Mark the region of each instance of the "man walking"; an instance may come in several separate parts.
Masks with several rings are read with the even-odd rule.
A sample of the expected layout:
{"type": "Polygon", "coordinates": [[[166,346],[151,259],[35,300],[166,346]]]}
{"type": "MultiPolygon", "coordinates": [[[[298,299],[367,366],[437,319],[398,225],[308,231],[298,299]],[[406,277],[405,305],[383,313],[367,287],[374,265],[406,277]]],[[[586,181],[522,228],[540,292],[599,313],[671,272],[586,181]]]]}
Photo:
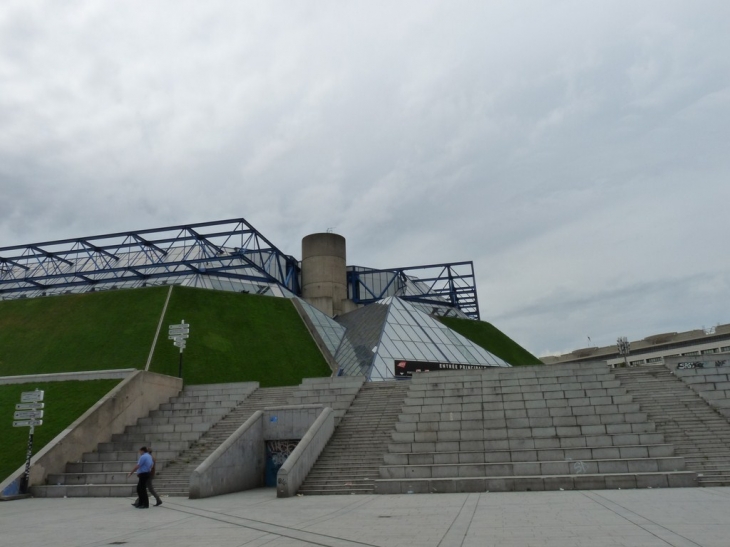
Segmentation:
{"type": "Polygon", "coordinates": [[[149,498],[147,492],[147,485],[153,465],[153,460],[146,447],[141,447],[139,451],[140,456],[137,464],[130,472],[128,476],[130,476],[136,472],[138,477],[137,491],[138,499],[138,504],[134,506],[137,508],[149,508],[149,498]]]}
{"type": "MultiPolygon", "coordinates": [[[[147,488],[149,492],[156,500],[155,507],[159,506],[163,503],[161,499],[154,488],[153,481],[155,477],[156,473],[156,460],[153,454],[151,449],[147,448],[147,453],[151,456],[153,463],[147,483],[147,488]]],[[[132,505],[136,507],[139,505],[139,499],[138,497],[132,505]]]]}

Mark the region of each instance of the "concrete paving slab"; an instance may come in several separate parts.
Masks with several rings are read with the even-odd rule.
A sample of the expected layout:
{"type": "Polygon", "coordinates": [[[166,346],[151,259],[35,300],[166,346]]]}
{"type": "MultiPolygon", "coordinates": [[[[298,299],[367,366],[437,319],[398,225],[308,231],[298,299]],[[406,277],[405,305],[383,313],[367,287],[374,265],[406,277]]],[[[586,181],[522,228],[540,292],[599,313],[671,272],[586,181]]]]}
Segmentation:
{"type": "Polygon", "coordinates": [[[315,496],[277,499],[275,489],[262,489],[201,500],[163,498],[163,506],[142,511],[130,507],[131,499],[27,499],[0,503],[0,527],[3,545],[18,547],[45,545],[69,545],[95,547],[110,545],[173,547],[212,545],[224,547],[299,547],[315,545],[337,547],[397,547],[401,546],[452,547],[538,546],[543,547],[727,547],[730,534],[730,488],[686,488],[674,489],[481,493],[459,494],[315,496]]]}

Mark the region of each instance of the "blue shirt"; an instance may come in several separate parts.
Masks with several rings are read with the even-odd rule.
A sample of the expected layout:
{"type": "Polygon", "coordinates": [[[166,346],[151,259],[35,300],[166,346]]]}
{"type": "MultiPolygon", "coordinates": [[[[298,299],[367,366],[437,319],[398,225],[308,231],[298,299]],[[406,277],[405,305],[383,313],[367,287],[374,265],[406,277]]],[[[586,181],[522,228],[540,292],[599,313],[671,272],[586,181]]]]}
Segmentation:
{"type": "Polygon", "coordinates": [[[137,474],[145,473],[149,473],[153,466],[153,461],[151,455],[148,453],[144,453],[139,457],[138,465],[137,474]]]}

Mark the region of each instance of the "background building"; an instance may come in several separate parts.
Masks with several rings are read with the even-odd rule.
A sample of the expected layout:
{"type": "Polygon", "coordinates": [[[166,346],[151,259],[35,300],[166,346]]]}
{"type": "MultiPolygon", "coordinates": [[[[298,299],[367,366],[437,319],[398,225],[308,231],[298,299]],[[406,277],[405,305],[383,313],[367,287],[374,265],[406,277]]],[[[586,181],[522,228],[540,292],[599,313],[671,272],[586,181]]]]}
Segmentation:
{"type": "MultiPolygon", "coordinates": [[[[662,364],[669,358],[688,356],[708,355],[718,353],[730,352],[730,324],[724,324],[708,329],[701,329],[683,332],[676,332],[653,335],[637,341],[630,341],[630,352],[626,359],[629,365],[634,366],[646,364],[662,364]]],[[[578,349],[570,353],[557,356],[547,356],[540,359],[546,364],[550,364],[595,361],[599,360],[606,361],[613,366],[624,364],[625,360],[619,353],[616,345],[601,347],[590,347],[578,349]]]]}

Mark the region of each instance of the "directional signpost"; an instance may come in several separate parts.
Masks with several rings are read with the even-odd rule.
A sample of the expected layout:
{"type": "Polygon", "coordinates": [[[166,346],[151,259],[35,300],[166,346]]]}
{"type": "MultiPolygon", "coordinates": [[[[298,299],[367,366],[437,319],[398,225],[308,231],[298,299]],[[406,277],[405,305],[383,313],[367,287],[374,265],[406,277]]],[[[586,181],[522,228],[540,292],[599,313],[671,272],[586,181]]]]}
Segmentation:
{"type": "Polygon", "coordinates": [[[183,352],[186,347],[186,341],[189,336],[190,325],[183,320],[180,324],[169,325],[168,339],[173,340],[174,346],[180,348],[179,355],[179,372],[178,376],[182,379],[183,352]]]}
{"type": "Polygon", "coordinates": [[[43,425],[44,407],[44,391],[35,389],[35,391],[21,393],[21,403],[15,404],[13,427],[29,427],[29,433],[26,456],[26,463],[25,472],[21,480],[20,488],[20,492],[24,494],[28,491],[34,432],[34,427],[43,425]]]}

